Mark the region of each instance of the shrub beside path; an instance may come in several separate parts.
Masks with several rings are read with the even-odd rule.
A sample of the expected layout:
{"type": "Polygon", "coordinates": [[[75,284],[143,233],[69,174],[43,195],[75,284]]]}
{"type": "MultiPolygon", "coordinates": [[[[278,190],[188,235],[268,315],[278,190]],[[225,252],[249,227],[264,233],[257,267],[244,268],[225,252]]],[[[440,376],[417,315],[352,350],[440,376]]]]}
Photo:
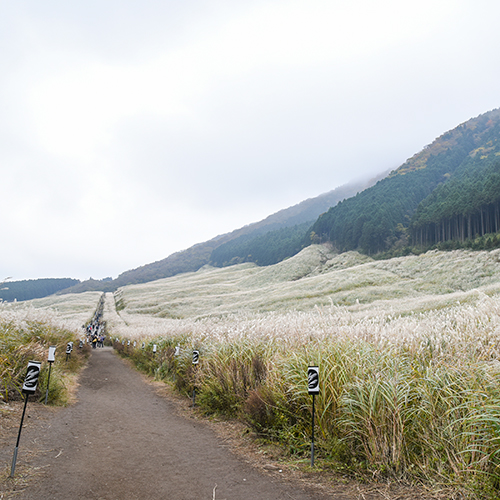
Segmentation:
{"type": "MultiPolygon", "coordinates": [[[[312,488],[282,480],[277,473],[265,475],[232,453],[205,423],[183,417],[176,411],[175,403],[157,394],[152,386],[145,383],[139,374],[130,368],[108,348],[94,350],[88,365],[81,377],[77,403],[30,424],[22,434],[18,462],[28,459],[23,454],[30,448],[38,448],[44,451],[29,459],[31,470],[39,471],[23,490],[4,497],[26,500],[55,499],[114,499],[223,500],[302,500],[325,499],[347,500],[353,498],[342,493],[329,495],[312,488]]],[[[3,450],[2,458],[9,454],[3,450]]]]}

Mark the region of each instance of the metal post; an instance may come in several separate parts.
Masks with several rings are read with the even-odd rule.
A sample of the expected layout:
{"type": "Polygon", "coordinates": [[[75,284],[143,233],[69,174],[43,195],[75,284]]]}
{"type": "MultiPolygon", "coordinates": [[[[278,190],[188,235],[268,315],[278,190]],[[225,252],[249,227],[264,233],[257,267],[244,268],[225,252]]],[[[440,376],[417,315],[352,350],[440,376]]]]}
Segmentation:
{"type": "Polygon", "coordinates": [[[193,380],[193,392],[192,396],[193,404],[192,403],[193,409],[195,406],[196,384],[197,374],[197,368],[196,368],[199,363],[199,352],[198,350],[194,350],[192,356],[192,360],[194,375],[193,380]]]}
{"type": "Polygon", "coordinates": [[[16,467],[17,457],[20,439],[22,428],[26,410],[28,399],[28,395],[26,392],[25,397],[25,401],[22,416],[21,422],[18,434],[16,445],[14,452],[11,469],[10,477],[14,477],[15,467],[16,467]]]}
{"type": "Polygon", "coordinates": [[[48,377],[46,393],[45,398],[45,403],[43,404],[47,404],[49,390],[50,380],[51,370],[52,362],[49,362],[49,368],[48,377]]]}
{"type": "Polygon", "coordinates": [[[315,394],[312,394],[313,401],[312,402],[312,430],[311,451],[311,467],[314,467],[314,431],[315,411],[315,394]]]}
{"type": "Polygon", "coordinates": [[[195,406],[196,388],[196,378],[197,372],[196,365],[197,364],[193,365],[193,370],[194,374],[193,381],[192,403],[192,407],[194,408],[195,406]]]}

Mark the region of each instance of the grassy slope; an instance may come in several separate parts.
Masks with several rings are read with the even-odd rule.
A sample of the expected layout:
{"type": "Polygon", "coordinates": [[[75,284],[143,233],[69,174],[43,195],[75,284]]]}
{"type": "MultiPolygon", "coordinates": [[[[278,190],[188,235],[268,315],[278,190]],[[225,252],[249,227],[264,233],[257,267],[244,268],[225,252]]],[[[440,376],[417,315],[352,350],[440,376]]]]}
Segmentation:
{"type": "Polygon", "coordinates": [[[43,298],[35,299],[28,301],[4,304],[2,309],[5,311],[11,310],[20,312],[24,310],[28,311],[31,309],[42,310],[55,315],[52,320],[64,323],[67,328],[74,330],[80,329],[81,325],[91,319],[102,292],[84,292],[84,293],[61,295],[63,296],[53,295],[43,298]]]}
{"type": "Polygon", "coordinates": [[[277,265],[262,268],[249,264],[220,269],[208,268],[147,284],[123,287],[115,300],[126,307],[117,314],[111,292],[107,294],[104,314],[113,337],[118,337],[115,347],[149,375],[173,383],[183,394],[189,394],[195,381],[190,357],[193,349],[200,349],[202,360],[196,373],[197,400],[204,411],[242,416],[257,430],[301,454],[310,428],[310,403],[305,376],[310,363],[320,366],[321,393],[317,399],[318,458],[357,472],[373,477],[422,482],[440,491],[442,498],[497,499],[500,476],[498,462],[500,390],[498,383],[500,372],[500,249],[489,252],[436,252],[378,262],[354,252],[334,256],[324,246],[314,246],[277,265]],[[140,340],[137,349],[124,343],[125,339],[140,340]],[[175,345],[181,346],[181,356],[173,356],[175,345]],[[158,354],[152,355],[152,344],[158,344],[158,354]],[[141,350],[140,341],[148,344],[141,350]]]}
{"type": "Polygon", "coordinates": [[[306,311],[318,306],[336,304],[362,310],[385,308],[402,312],[418,309],[426,309],[467,300],[468,292],[480,288],[490,294],[500,291],[500,250],[489,252],[458,251],[450,252],[433,251],[422,255],[397,258],[383,261],[375,261],[366,256],[353,252],[335,255],[322,246],[310,246],[294,257],[275,265],[262,268],[252,264],[244,264],[221,269],[205,267],[194,273],[188,273],[146,284],[123,287],[119,292],[128,314],[140,313],[169,318],[196,318],[242,312],[286,311],[292,309],[306,311]]]}
{"type": "Polygon", "coordinates": [[[71,398],[72,391],[76,383],[76,375],[83,365],[88,354],[88,347],[75,350],[70,360],[65,360],[65,349],[69,341],[77,342],[82,333],[81,326],[93,316],[101,293],[89,293],[77,295],[68,295],[63,298],[52,296],[47,298],[15,303],[0,303],[0,414],[2,410],[1,403],[21,398],[20,388],[23,382],[28,360],[39,360],[42,364],[36,398],[44,398],[48,373],[47,357],[49,346],[56,345],[56,359],[51,376],[51,385],[48,402],[65,405],[71,398]]]}
{"type": "Polygon", "coordinates": [[[434,252],[378,262],[354,252],[334,256],[323,246],[314,246],[277,265],[262,268],[249,264],[220,269],[211,268],[147,284],[124,287],[117,298],[124,307],[117,315],[109,293],[104,316],[118,340],[114,346],[147,373],[172,384],[185,395],[191,393],[194,382],[191,355],[193,349],[200,350],[202,359],[196,376],[197,400],[205,412],[241,416],[256,430],[300,454],[304,452],[310,425],[310,397],[307,393],[306,369],[310,364],[320,366],[320,393],[317,399],[318,458],[368,476],[425,483],[431,489],[439,490],[443,498],[498,499],[500,476],[498,460],[500,417],[500,336],[500,249],[489,252],[434,252]],[[129,347],[123,342],[128,339],[146,341],[145,349],[129,347]],[[181,356],[173,356],[175,345],[181,346],[181,356]],[[152,344],[158,345],[158,354],[152,355],[152,344]]]}

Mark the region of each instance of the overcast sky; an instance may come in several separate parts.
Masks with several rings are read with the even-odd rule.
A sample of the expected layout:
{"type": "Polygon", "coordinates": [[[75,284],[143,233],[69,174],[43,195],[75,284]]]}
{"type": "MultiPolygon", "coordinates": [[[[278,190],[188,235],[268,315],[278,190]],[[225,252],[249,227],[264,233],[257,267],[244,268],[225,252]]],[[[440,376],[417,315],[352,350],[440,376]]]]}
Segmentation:
{"type": "Polygon", "coordinates": [[[395,168],[447,130],[479,114],[500,107],[500,2],[493,0],[89,0],[74,2],[66,0],[0,0],[0,211],[0,281],[7,276],[15,280],[49,277],[104,278],[143,265],[263,218],[272,213],[347,183],[395,168]]]}

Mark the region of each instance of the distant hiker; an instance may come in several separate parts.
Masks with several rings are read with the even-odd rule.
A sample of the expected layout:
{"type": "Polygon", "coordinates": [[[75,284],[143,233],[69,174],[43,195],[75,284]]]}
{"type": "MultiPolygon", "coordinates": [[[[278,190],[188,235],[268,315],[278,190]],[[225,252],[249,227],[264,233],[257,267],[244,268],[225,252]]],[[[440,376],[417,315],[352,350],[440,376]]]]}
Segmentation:
{"type": "Polygon", "coordinates": [[[97,345],[97,336],[94,335],[92,338],[92,348],[95,349],[96,349],[97,345]]]}

